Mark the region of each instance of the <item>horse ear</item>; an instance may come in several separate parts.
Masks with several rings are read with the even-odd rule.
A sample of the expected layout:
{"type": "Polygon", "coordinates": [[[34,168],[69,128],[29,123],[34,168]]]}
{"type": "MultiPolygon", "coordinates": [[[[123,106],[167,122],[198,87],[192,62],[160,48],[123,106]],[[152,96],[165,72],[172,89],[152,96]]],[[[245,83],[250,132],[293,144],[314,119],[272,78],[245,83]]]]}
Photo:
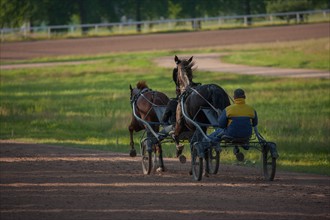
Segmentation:
{"type": "Polygon", "coordinates": [[[177,56],[175,54],[175,58],[174,59],[176,64],[179,64],[181,62],[177,56]]]}
{"type": "Polygon", "coordinates": [[[133,89],[130,83],[130,88],[131,92],[133,89]]]}
{"type": "Polygon", "coordinates": [[[193,55],[188,61],[190,63],[193,59],[193,55]]]}

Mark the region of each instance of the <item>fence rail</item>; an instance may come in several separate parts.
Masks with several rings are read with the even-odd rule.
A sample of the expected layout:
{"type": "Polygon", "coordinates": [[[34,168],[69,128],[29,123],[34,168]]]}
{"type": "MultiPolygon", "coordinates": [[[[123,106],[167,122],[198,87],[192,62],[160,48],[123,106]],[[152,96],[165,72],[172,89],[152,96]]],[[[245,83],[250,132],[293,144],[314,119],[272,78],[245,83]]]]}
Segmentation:
{"type": "Polygon", "coordinates": [[[199,18],[177,19],[171,19],[150,21],[130,22],[103,23],[95,24],[67,25],[46,26],[34,27],[8,28],[0,29],[2,42],[11,38],[25,38],[29,37],[44,38],[51,38],[58,35],[77,36],[82,34],[87,35],[105,35],[126,34],[140,32],[145,33],[167,31],[194,30],[207,29],[227,28],[228,27],[258,25],[272,25],[284,23],[289,23],[292,19],[295,23],[325,21],[330,21],[329,12],[330,14],[330,9],[325,10],[305,11],[266,14],[232,16],[208,17],[199,18]]]}

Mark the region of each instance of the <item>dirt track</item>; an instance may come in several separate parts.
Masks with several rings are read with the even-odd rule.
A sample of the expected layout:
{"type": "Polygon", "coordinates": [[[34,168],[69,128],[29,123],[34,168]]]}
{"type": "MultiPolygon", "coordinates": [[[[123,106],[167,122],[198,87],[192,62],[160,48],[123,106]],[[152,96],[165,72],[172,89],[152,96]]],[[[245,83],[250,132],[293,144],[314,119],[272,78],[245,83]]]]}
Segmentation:
{"type": "Polygon", "coordinates": [[[196,32],[169,34],[156,34],[128,36],[105,37],[78,39],[51,40],[28,42],[4,43],[0,44],[0,60],[21,60],[39,57],[43,57],[80,54],[98,54],[115,52],[134,51],[159,50],[195,48],[208,47],[218,47],[236,44],[257,43],[310,39],[324,37],[329,37],[330,28],[328,23],[320,24],[273,27],[266,27],[250,29],[220,30],[216,31],[196,32]]]}
{"type": "Polygon", "coordinates": [[[329,209],[330,189],[329,183],[330,178],[322,176],[279,172],[274,182],[266,182],[261,179],[258,169],[233,166],[222,166],[219,174],[208,178],[204,177],[201,182],[194,182],[189,174],[189,163],[182,165],[175,159],[164,159],[168,171],[163,174],[157,174],[146,176],[142,174],[139,157],[132,159],[128,155],[89,150],[42,145],[6,143],[2,142],[0,150],[0,167],[1,219],[107,219],[230,219],[330,219],[329,209]]]}
{"type": "MultiPolygon", "coordinates": [[[[139,157],[131,158],[127,155],[91,150],[86,150],[57,146],[26,144],[18,144],[2,141],[0,149],[0,219],[143,219],[293,219],[330,219],[330,177],[294,173],[278,172],[274,182],[266,182],[261,179],[258,169],[234,166],[222,166],[218,175],[205,178],[200,182],[194,182],[188,174],[190,164],[181,165],[176,159],[164,159],[168,172],[146,176],[142,174],[139,157]]],[[[324,24],[285,27],[248,29],[224,31],[142,36],[50,41],[1,44],[1,59],[13,60],[44,56],[53,56],[65,54],[87,53],[92,54],[110,52],[194,47],[215,46],[244,43],[281,41],[324,37],[329,36],[329,24],[324,24]]]]}

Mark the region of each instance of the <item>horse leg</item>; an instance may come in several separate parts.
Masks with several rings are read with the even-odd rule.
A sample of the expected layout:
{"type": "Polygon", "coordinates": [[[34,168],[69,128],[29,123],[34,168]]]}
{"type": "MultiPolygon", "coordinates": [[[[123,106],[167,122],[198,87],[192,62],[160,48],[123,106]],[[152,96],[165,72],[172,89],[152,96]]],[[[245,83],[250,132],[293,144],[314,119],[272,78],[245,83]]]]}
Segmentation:
{"type": "Polygon", "coordinates": [[[174,137],[175,137],[177,141],[178,139],[178,137],[182,130],[182,117],[183,117],[181,109],[181,103],[178,103],[176,111],[176,121],[174,133],[174,137]]]}
{"type": "Polygon", "coordinates": [[[179,143],[179,136],[182,131],[183,127],[183,116],[181,110],[181,105],[182,104],[178,103],[176,113],[176,121],[174,133],[173,138],[175,142],[176,146],[176,156],[179,157],[181,155],[184,148],[184,146],[179,143]]]}
{"type": "Polygon", "coordinates": [[[163,158],[163,154],[161,144],[158,144],[159,161],[159,169],[158,167],[157,171],[162,172],[166,171],[165,170],[165,168],[163,158]]]}
{"type": "Polygon", "coordinates": [[[136,155],[136,151],[134,147],[134,145],[133,134],[134,130],[132,123],[128,128],[130,135],[130,144],[131,148],[130,153],[129,153],[131,157],[135,157],[136,155]]]}

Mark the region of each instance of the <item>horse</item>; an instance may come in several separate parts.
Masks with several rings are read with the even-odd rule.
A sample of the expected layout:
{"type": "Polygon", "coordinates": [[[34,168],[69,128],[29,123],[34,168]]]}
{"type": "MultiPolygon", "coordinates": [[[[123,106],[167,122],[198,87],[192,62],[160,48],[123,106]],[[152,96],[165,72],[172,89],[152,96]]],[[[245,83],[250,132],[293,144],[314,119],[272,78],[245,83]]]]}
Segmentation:
{"type": "MultiPolygon", "coordinates": [[[[201,107],[210,107],[214,109],[220,117],[220,112],[230,105],[230,100],[228,95],[223,88],[215,84],[202,84],[193,82],[193,70],[195,70],[195,63],[192,56],[190,59],[179,59],[176,55],[174,59],[177,66],[173,71],[173,80],[180,91],[181,97],[185,97],[184,102],[184,109],[190,118],[194,118],[197,113],[201,107]]],[[[181,102],[179,102],[176,113],[176,123],[174,135],[177,139],[180,134],[185,127],[192,131],[196,129],[192,124],[184,120],[181,107],[181,102]]],[[[207,118],[202,114],[198,114],[195,119],[200,122],[207,122],[207,118]]],[[[206,131],[207,127],[203,127],[203,130],[206,131]]]]}
{"type": "MultiPolygon", "coordinates": [[[[133,108],[133,103],[135,103],[135,111],[138,117],[146,121],[151,122],[158,122],[158,118],[155,112],[152,108],[153,105],[165,105],[169,102],[169,98],[165,94],[161,92],[151,90],[147,85],[145,81],[139,81],[134,89],[130,84],[130,101],[133,108]]],[[[145,125],[138,121],[132,113],[131,121],[128,127],[130,135],[130,144],[131,148],[130,153],[131,158],[136,156],[136,151],[134,147],[133,132],[137,132],[146,129],[145,125]]],[[[161,168],[164,168],[162,157],[162,152],[161,145],[162,144],[158,143],[159,149],[159,157],[161,164],[161,168]]],[[[152,133],[147,131],[147,136],[150,140],[154,140],[155,138],[152,133]]],[[[159,132],[159,126],[155,125],[150,125],[155,132],[159,132]]]]}

